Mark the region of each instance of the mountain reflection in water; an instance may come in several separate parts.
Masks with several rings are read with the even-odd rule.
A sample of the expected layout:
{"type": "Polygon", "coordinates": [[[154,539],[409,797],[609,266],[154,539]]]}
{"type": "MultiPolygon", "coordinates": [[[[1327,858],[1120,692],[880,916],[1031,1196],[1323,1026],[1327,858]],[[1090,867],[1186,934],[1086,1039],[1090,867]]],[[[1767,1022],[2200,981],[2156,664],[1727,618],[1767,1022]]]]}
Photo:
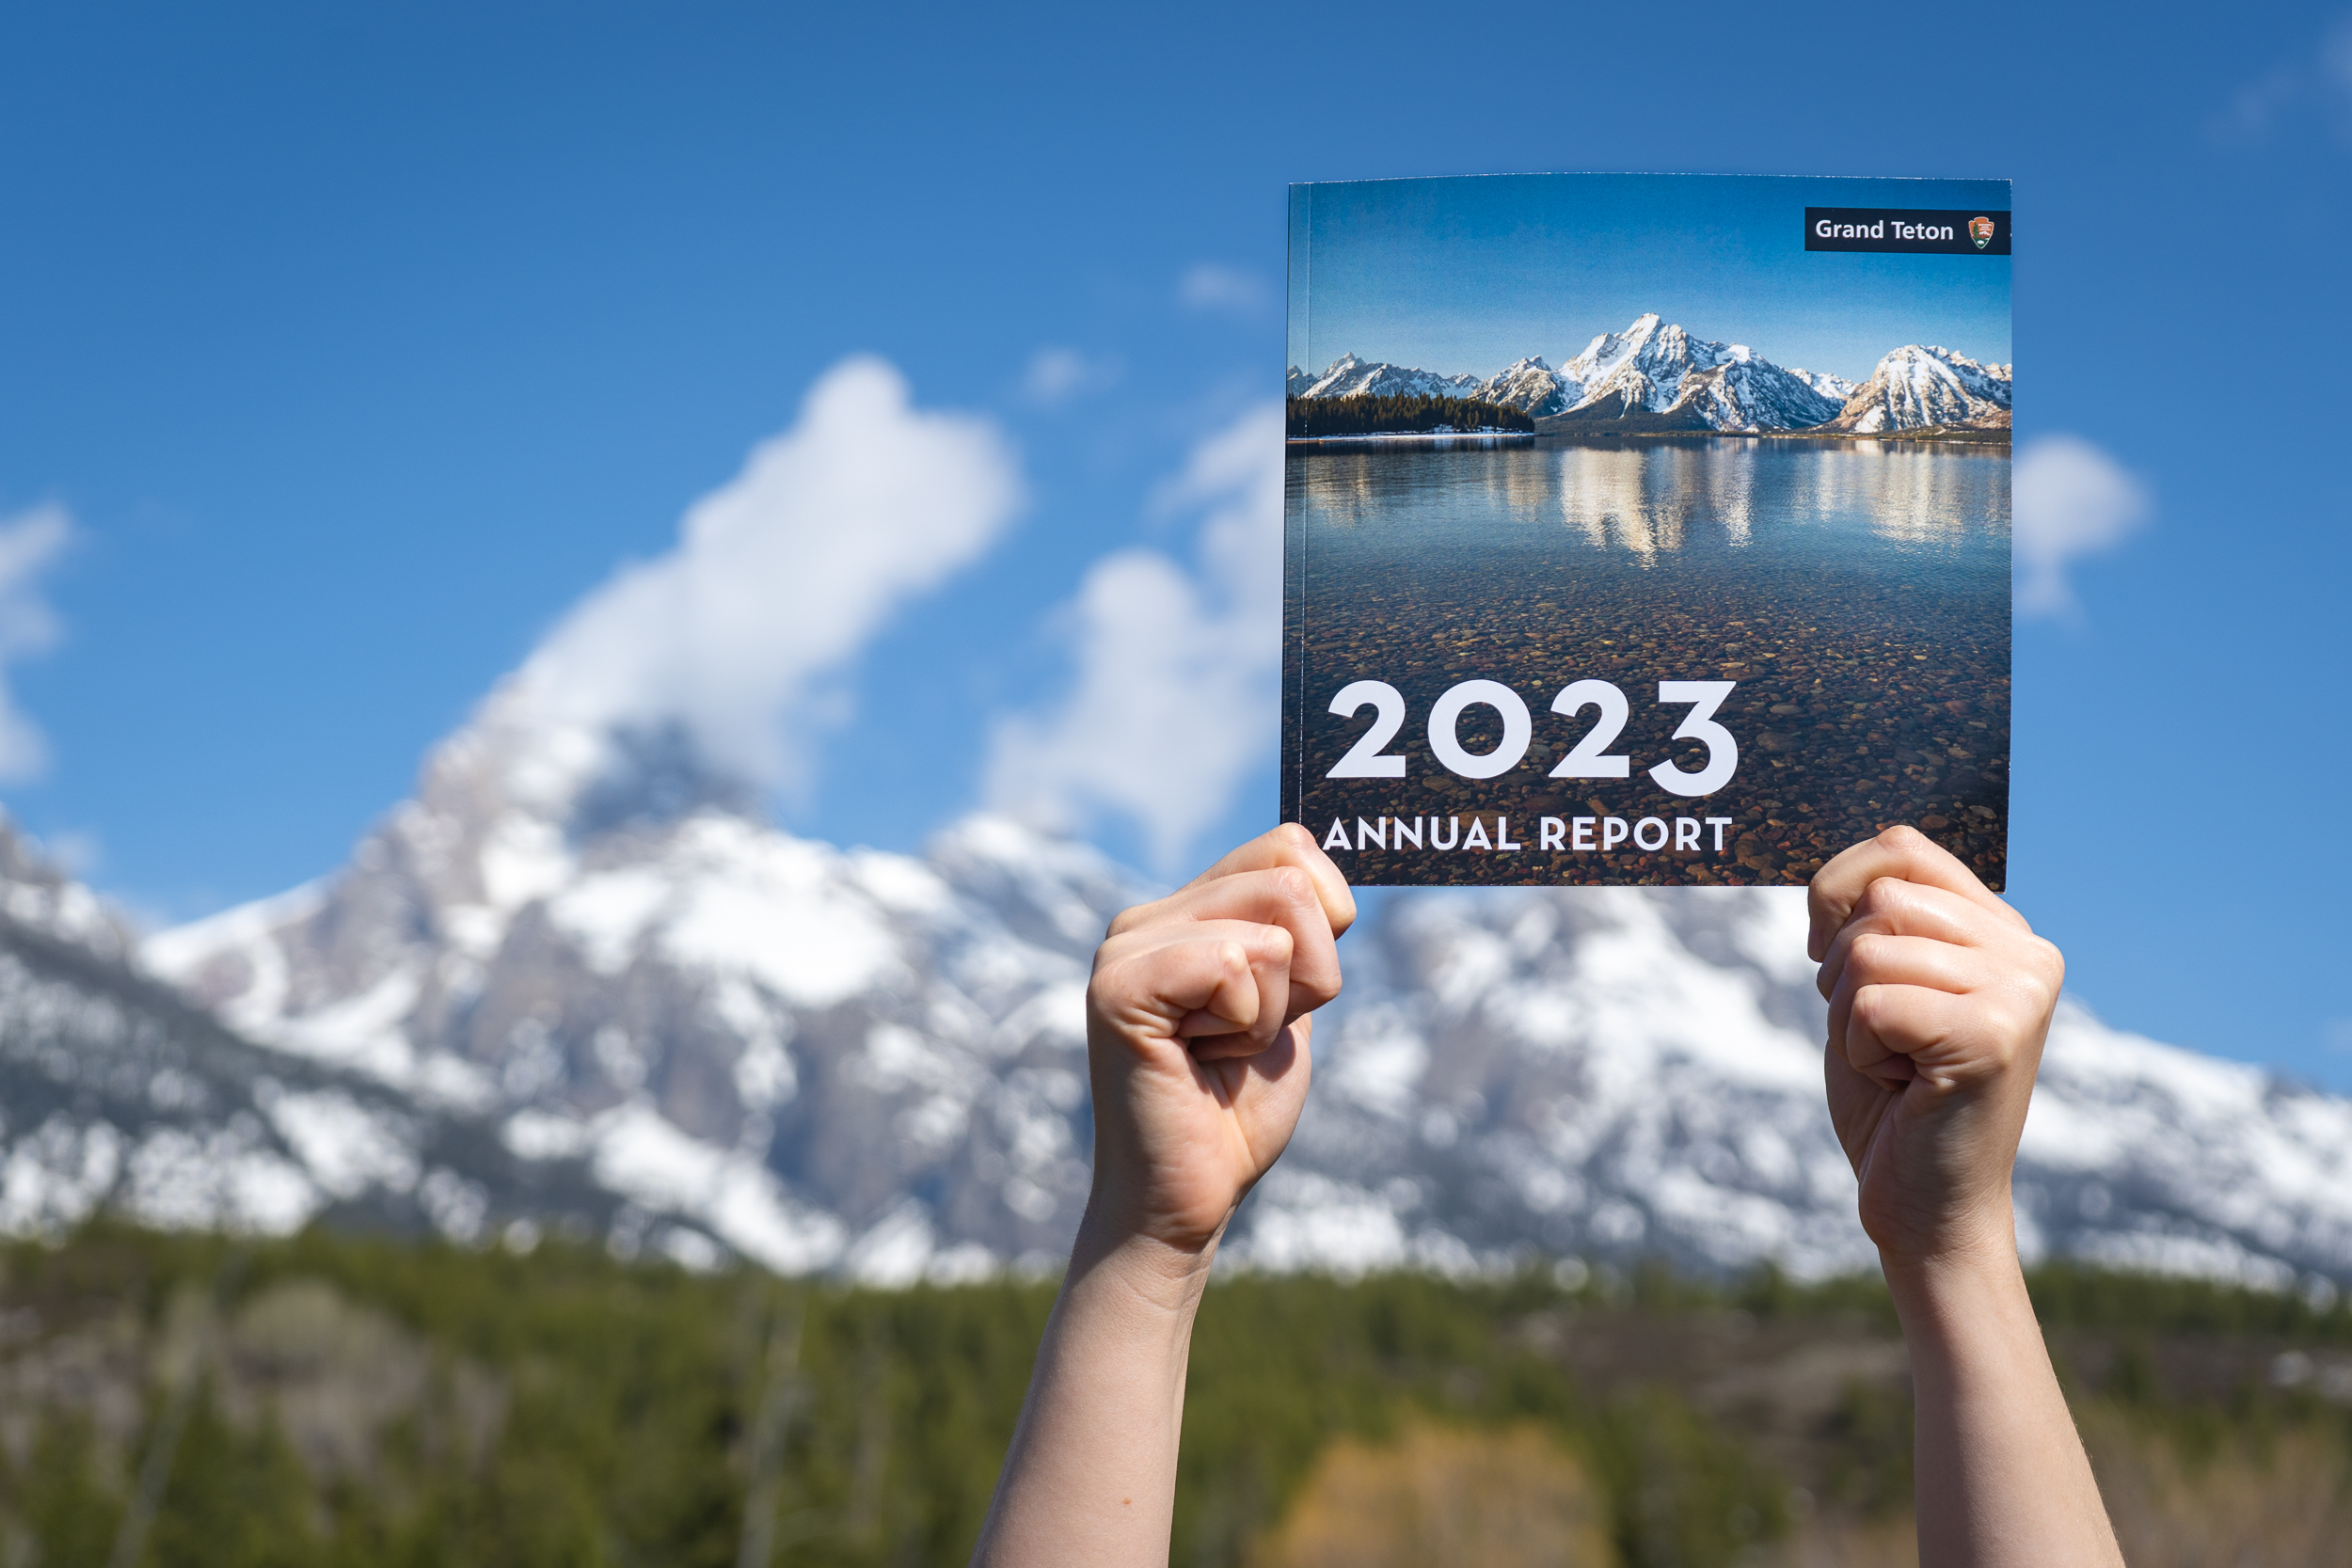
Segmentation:
{"type": "MultiPolygon", "coordinates": [[[[1836,848],[1889,821],[1923,823],[1997,883],[2004,868],[2009,714],[2010,471],[2007,450],[1868,441],[1549,440],[1482,451],[1290,449],[1286,519],[1310,612],[1299,647],[1306,722],[1297,781],[1302,819],[1490,811],[1526,826],[1539,813],[1690,814],[1701,803],[1665,796],[1641,771],[1670,753],[1692,768],[1696,750],[1670,738],[1681,712],[1649,703],[1659,680],[1731,679],[1740,683],[1721,716],[1742,741],[1740,773],[1704,809],[1736,816],[1742,848],[1735,857],[1615,856],[1609,873],[1651,881],[1799,881],[1836,848]],[[1484,677],[1514,687],[1539,718],[1526,762],[1493,781],[1460,780],[1435,764],[1421,727],[1432,701],[1454,682],[1484,677]],[[1545,713],[1553,690],[1587,676],[1616,682],[1634,703],[1621,751],[1641,758],[1629,782],[1548,778],[1575,726],[1545,713]],[[1406,780],[1328,780],[1327,771],[1369,721],[1327,717],[1331,694],[1357,678],[1388,681],[1405,694],[1412,718],[1390,752],[1408,757],[1406,780]]],[[[1359,876],[1444,881],[1496,871],[1459,856],[1358,865],[1359,876]]],[[[1516,856],[1507,874],[1534,882],[1588,879],[1601,863],[1590,856],[1516,856]]],[[[1501,741],[1500,715],[1473,706],[1458,731],[1464,747],[1480,754],[1501,741]]]]}

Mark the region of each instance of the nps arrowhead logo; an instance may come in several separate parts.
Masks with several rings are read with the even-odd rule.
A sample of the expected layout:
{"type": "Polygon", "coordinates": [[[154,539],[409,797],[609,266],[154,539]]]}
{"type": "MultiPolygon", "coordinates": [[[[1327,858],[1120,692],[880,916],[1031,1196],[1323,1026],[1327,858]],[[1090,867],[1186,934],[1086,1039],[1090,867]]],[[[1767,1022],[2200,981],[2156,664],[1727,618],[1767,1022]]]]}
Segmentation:
{"type": "Polygon", "coordinates": [[[1983,250],[1994,237],[1996,224],[1989,217],[1980,215],[1972,218],[1967,226],[1977,249],[1983,250]]]}

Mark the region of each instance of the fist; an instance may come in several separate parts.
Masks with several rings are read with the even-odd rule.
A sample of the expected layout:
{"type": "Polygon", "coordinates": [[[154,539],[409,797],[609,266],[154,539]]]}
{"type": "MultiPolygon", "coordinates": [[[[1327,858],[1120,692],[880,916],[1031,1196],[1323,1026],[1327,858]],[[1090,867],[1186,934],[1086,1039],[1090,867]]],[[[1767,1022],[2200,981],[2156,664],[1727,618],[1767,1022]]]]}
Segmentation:
{"type": "Polygon", "coordinates": [[[1206,1254],[1247,1193],[1287,1146],[1303,1102],[1311,1069],[1309,1014],[1337,995],[1343,982],[1335,942],[1356,917],[1346,880],[1303,828],[1288,823],[1236,849],[1174,895],[1121,912],[1097,953],[1087,1000],[1089,1065],[1095,1113],[1095,1172],[1088,1222],[1112,1238],[1144,1235],[1188,1253],[1206,1254]]]}
{"type": "Polygon", "coordinates": [[[1824,1076],[1833,1123],[1857,1175],[1861,1223],[1885,1257],[1901,1261],[1926,1261],[1961,1249],[2014,1247],[2010,1180],[2038,1065],[2064,973],[2063,958],[1956,858],[1911,828],[1898,827],[1844,852],[1824,866],[1812,881],[1810,956],[1821,964],[1817,984],[1830,1005],[1824,1076]]]}

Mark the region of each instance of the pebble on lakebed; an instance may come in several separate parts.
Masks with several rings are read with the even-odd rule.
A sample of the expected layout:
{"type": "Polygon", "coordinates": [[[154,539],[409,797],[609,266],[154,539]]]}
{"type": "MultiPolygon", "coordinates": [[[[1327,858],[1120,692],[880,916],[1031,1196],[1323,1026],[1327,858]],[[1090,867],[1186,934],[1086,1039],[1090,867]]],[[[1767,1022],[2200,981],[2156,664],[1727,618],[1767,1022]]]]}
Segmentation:
{"type": "MultiPolygon", "coordinates": [[[[1425,816],[1507,820],[1518,853],[1365,848],[1343,860],[1351,877],[1369,884],[1612,883],[1729,885],[1804,882],[1836,852],[1897,822],[1916,825],[1999,889],[2005,879],[2010,695],[2007,607],[1989,616],[1971,597],[1914,583],[1788,573],[1764,585],[1704,578],[1531,576],[1512,584],[1433,563],[1403,591],[1363,587],[1351,595],[1353,614],[1310,627],[1301,669],[1311,716],[1350,680],[1382,678],[1405,694],[1409,720],[1387,751],[1406,757],[1406,778],[1330,780],[1327,770],[1373,721],[1373,710],[1307,727],[1299,817],[1321,836],[1332,821],[1425,816]],[[1457,778],[1435,761],[1422,726],[1433,701],[1457,681],[1497,679],[1518,690],[1536,721],[1522,764],[1491,781],[1457,778]],[[1701,743],[1671,739],[1688,708],[1653,702],[1659,680],[1729,679],[1739,684],[1715,716],[1741,743],[1740,766],[1729,784],[1701,800],[1674,797],[1645,776],[1661,759],[1695,771],[1706,756],[1701,743]],[[1539,817],[1731,817],[1723,853],[1676,850],[1542,851],[1534,847],[1539,817]],[[1633,759],[1627,780],[1551,779],[1547,774],[1595,719],[1589,707],[1573,722],[1548,712],[1552,694],[1573,680],[1597,677],[1619,685],[1631,703],[1628,725],[1611,751],[1633,759]]],[[[1465,751],[1483,755],[1501,743],[1501,718],[1490,705],[1466,708],[1456,733],[1465,751]]]]}

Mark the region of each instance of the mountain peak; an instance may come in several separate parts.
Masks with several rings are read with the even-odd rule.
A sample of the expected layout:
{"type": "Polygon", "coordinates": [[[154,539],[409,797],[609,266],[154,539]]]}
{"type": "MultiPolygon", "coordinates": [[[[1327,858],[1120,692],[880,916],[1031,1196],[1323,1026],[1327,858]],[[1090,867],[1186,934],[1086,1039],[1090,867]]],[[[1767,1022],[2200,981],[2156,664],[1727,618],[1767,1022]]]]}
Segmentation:
{"type": "Polygon", "coordinates": [[[1351,352],[1339,359],[1311,384],[1290,394],[1306,398],[1336,398],[1364,396],[1397,397],[1464,397],[1475,395],[1479,386],[1478,378],[1466,374],[1448,376],[1418,368],[1404,367],[1384,361],[1366,362],[1351,352]]]}
{"type": "Polygon", "coordinates": [[[711,809],[755,817],[760,812],[759,792],[750,782],[712,760],[687,725],[675,720],[641,722],[580,721],[559,717],[541,699],[527,669],[501,683],[468,723],[430,751],[419,777],[416,802],[463,830],[482,828],[508,812],[519,812],[581,840],[626,823],[662,823],[711,809]]]}
{"type": "Polygon", "coordinates": [[[1617,424],[1630,420],[1645,428],[1739,431],[1800,428],[1820,423],[1836,416],[1841,400],[1762,357],[1747,345],[1699,339],[1654,312],[1645,312],[1622,333],[1602,333],[1558,373],[1563,388],[1575,388],[1556,416],[1577,424],[1617,424]]]}
{"type": "Polygon", "coordinates": [[[1947,424],[2003,425],[2011,407],[2011,383],[2006,366],[1988,366],[1941,345],[1907,344],[1889,352],[1880,361],[1868,382],[1853,391],[1828,427],[1861,434],[1947,424]]]}
{"type": "Polygon", "coordinates": [[[36,843],[24,836],[5,813],[0,813],[0,922],[117,959],[129,951],[131,941],[128,927],[88,887],[61,871],[42,855],[36,843]]]}
{"type": "MultiPolygon", "coordinates": [[[[329,887],[151,942],[154,962],[274,1044],[289,1086],[325,1056],[409,1100],[408,1131],[292,1094],[266,1117],[334,1154],[336,1127],[387,1127],[372,1177],[328,1161],[314,1182],[445,1193],[415,1132],[441,1117],[433,1078],[472,1085],[469,1117],[511,1175],[480,1182],[464,1226],[544,1214],[541,1182],[567,1171],[604,1196],[616,1250],[675,1235],[680,1258],[727,1249],[782,1271],[832,1270],[890,1285],[1052,1263],[1084,1207],[1089,1132],[1083,1012],[1088,954],[1115,912],[1151,892],[1094,849],[995,816],[955,822],[919,858],[803,841],[736,816],[706,811],[664,827],[620,827],[580,845],[510,835],[491,851],[503,921],[434,892],[425,831],[373,840],[329,887]]],[[[1534,1254],[1658,1255],[1712,1272],[1771,1259],[1804,1276],[1867,1266],[1850,1170],[1820,1109],[1822,1006],[1804,951],[1804,896],[1789,890],[1521,890],[1401,895],[1350,941],[1349,993],[1318,1022],[1316,1101],[1289,1153],[1236,1223],[1229,1256],[1258,1267],[1494,1269],[1534,1254]]],[[[2016,1172],[2022,1249],[2275,1286],[2352,1275],[2352,1103],[2108,1029],[2070,1003],[2054,1025],[2016,1172]]],[[[3,1128],[9,1169],[45,1138],[76,1162],[84,1147],[17,1114],[3,1128]]],[[[0,1027],[0,1061],[40,1042],[0,1027]]],[[[246,1223],[297,1225],[310,1208],[246,1223]]]]}

